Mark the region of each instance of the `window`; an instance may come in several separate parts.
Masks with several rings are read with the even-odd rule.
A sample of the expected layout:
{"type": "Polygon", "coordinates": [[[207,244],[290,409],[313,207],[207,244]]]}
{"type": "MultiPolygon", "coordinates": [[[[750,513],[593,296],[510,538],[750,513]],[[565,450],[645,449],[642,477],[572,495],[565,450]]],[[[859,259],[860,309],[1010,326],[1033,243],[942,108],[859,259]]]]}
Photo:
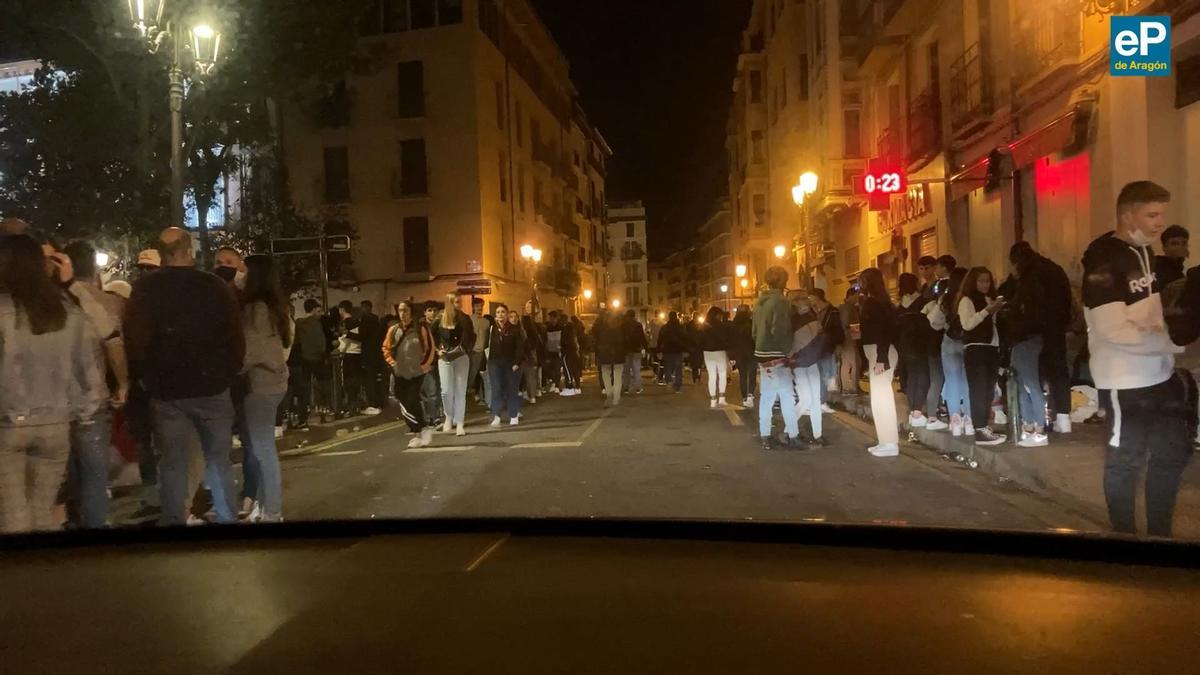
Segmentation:
{"type": "Polygon", "coordinates": [[[423,117],[425,113],[423,83],[423,65],[421,61],[399,62],[397,69],[397,115],[402,118],[416,118],[423,117]]]}
{"type": "Polygon", "coordinates": [[[324,175],[324,202],[328,204],[338,204],[350,202],[350,182],[348,162],[348,150],[344,147],[326,147],[323,153],[324,175]]]}
{"type": "Polygon", "coordinates": [[[860,270],[859,247],[855,245],[844,252],[844,261],[845,269],[842,271],[846,274],[852,274],[860,270]]]}
{"type": "Polygon", "coordinates": [[[533,206],[535,214],[541,214],[543,204],[542,193],[542,184],[540,179],[535,177],[533,183],[533,206]]]}
{"type": "Polygon", "coordinates": [[[861,112],[856,109],[844,109],[844,148],[846,157],[862,157],[862,146],[860,120],[861,112]]]}
{"type": "Polygon", "coordinates": [[[518,204],[519,209],[523,214],[526,210],[525,175],[524,165],[518,163],[517,172],[517,185],[516,185],[518,204]]]}
{"type": "Polygon", "coordinates": [[[508,178],[507,174],[508,166],[506,153],[500,152],[498,157],[499,177],[500,200],[507,203],[508,197],[508,178]]]}
{"type": "Polygon", "coordinates": [[[626,287],[626,304],[630,307],[636,307],[641,305],[640,287],[636,286],[626,287]]]}
{"type": "Polygon", "coordinates": [[[461,24],[463,20],[463,13],[462,0],[438,0],[438,25],[444,25],[461,24]]]}
{"type": "Polygon", "coordinates": [[[430,249],[428,219],[422,215],[418,217],[406,217],[403,221],[403,238],[404,272],[409,273],[430,272],[430,249]]]}
{"type": "Polygon", "coordinates": [[[383,5],[383,32],[388,33],[393,33],[405,31],[408,27],[408,0],[384,0],[383,5]]]}
{"type": "Polygon", "coordinates": [[[761,71],[756,70],[752,70],[749,75],[750,89],[750,103],[762,103],[762,89],[763,87],[761,71]]]}
{"type": "Polygon", "coordinates": [[[760,163],[765,161],[765,142],[764,133],[760,130],[751,131],[752,151],[752,158],[755,163],[760,163]]]}
{"type": "Polygon", "coordinates": [[[405,196],[428,195],[428,182],[426,160],[425,139],[408,139],[400,142],[400,160],[401,166],[398,195],[405,196]]]}
{"type": "Polygon", "coordinates": [[[754,194],[752,200],[752,205],[754,216],[754,223],[756,227],[763,227],[766,223],[766,198],[764,194],[754,194]]]}
{"type": "Polygon", "coordinates": [[[636,235],[636,226],[634,222],[626,223],[626,238],[634,238],[636,235]]]}
{"type": "Polygon", "coordinates": [[[495,82],[496,109],[498,128],[504,131],[505,127],[505,108],[506,108],[503,84],[499,82],[495,82]]]}
{"type": "Polygon", "coordinates": [[[799,57],[799,74],[798,72],[799,82],[798,99],[805,102],[808,98],[809,76],[808,71],[809,67],[807,54],[801,54],[799,57]]]}
{"type": "Polygon", "coordinates": [[[412,29],[420,29],[433,27],[435,24],[435,11],[434,0],[410,0],[411,4],[410,15],[412,29]]]}
{"type": "Polygon", "coordinates": [[[523,147],[523,118],[521,101],[519,99],[515,101],[515,109],[514,122],[516,134],[516,142],[518,147],[523,147]]]}
{"type": "Polygon", "coordinates": [[[641,282],[640,273],[640,266],[636,263],[627,263],[625,266],[625,276],[624,278],[626,282],[641,282]]]}

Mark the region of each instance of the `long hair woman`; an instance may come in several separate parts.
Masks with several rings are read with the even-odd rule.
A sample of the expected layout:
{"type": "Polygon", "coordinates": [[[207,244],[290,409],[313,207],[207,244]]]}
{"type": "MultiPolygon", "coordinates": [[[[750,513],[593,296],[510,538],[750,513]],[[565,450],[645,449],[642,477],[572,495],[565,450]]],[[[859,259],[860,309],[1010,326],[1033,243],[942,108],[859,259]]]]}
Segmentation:
{"type": "Polygon", "coordinates": [[[699,338],[707,374],[710,403],[711,408],[726,405],[726,391],[728,378],[729,362],[728,354],[731,347],[731,335],[722,309],[713,305],[707,312],[706,323],[700,329],[699,338]]]}
{"type": "Polygon", "coordinates": [[[525,355],[525,337],[521,328],[519,315],[501,303],[494,308],[495,321],[490,330],[487,372],[490,381],[492,420],[491,427],[500,427],[504,416],[508,416],[511,427],[519,424],[520,408],[519,388],[521,376],[521,363],[525,355]]]}
{"type": "Polygon", "coordinates": [[[869,448],[869,452],[876,457],[890,457],[899,455],[899,437],[894,393],[892,383],[899,356],[896,347],[897,330],[895,311],[888,294],[881,272],[875,268],[868,268],[859,276],[862,290],[861,311],[861,342],[870,370],[870,393],[872,414],[879,443],[869,448]]]}
{"type": "Polygon", "coordinates": [[[951,272],[948,282],[941,291],[936,305],[929,315],[929,321],[934,330],[944,330],[945,334],[940,347],[944,378],[942,397],[945,401],[950,419],[950,431],[953,436],[962,436],[965,429],[971,428],[971,409],[964,361],[963,332],[956,307],[957,297],[967,273],[966,268],[956,268],[951,272]]]}
{"type": "Polygon", "coordinates": [[[458,297],[454,294],[447,294],[445,308],[433,333],[438,355],[438,366],[445,419],[442,430],[448,433],[454,426],[457,436],[465,435],[464,423],[470,359],[468,357],[474,346],[476,338],[473,324],[468,316],[458,309],[458,297]]]}
{"type": "Polygon", "coordinates": [[[811,443],[818,446],[828,445],[823,438],[820,362],[823,354],[824,343],[819,319],[810,302],[808,294],[803,291],[793,291],[788,295],[791,306],[792,348],[789,357],[791,364],[796,402],[795,406],[797,418],[806,416],[810,418],[812,432],[811,443]]]}
{"type": "Polygon", "coordinates": [[[294,338],[294,324],[288,312],[288,301],[282,290],[272,258],[265,255],[251,255],[245,259],[246,275],[242,295],[242,316],[246,345],[243,372],[247,376],[248,388],[240,413],[245,445],[244,478],[244,496],[254,501],[249,519],[253,521],[276,522],[282,520],[282,479],[274,432],[276,412],[288,388],[289,369],[286,363],[294,338]]]}
{"type": "Polygon", "coordinates": [[[1004,442],[1006,436],[994,433],[989,425],[989,416],[997,382],[999,365],[999,338],[994,316],[1004,305],[1004,300],[995,296],[994,277],[986,267],[974,267],[967,274],[961,286],[956,305],[963,332],[964,360],[974,429],[974,437],[976,445],[996,445],[1004,442]]]}
{"type": "Polygon", "coordinates": [[[900,305],[898,309],[898,341],[900,357],[904,366],[902,384],[910,409],[908,424],[910,429],[926,427],[927,419],[924,410],[930,385],[930,373],[927,358],[930,326],[922,311],[923,306],[918,278],[915,274],[905,273],[899,276],[900,305]]]}
{"type": "Polygon", "coordinates": [[[107,393],[103,372],[95,357],[95,340],[81,311],[68,301],[49,275],[53,267],[34,238],[21,234],[0,237],[0,342],[4,347],[0,351],[0,475],[7,478],[0,482],[0,532],[10,533],[39,529],[55,529],[59,525],[51,512],[63,478],[70,450],[70,422],[89,419],[105,404],[107,393]]]}
{"type": "Polygon", "coordinates": [[[405,300],[396,306],[397,322],[386,332],[382,349],[384,359],[392,369],[394,380],[394,394],[400,405],[402,415],[412,433],[416,435],[407,446],[411,448],[428,446],[432,441],[433,429],[426,425],[426,417],[422,404],[422,388],[427,374],[432,371],[435,354],[433,338],[427,324],[414,316],[413,304],[405,300]]]}

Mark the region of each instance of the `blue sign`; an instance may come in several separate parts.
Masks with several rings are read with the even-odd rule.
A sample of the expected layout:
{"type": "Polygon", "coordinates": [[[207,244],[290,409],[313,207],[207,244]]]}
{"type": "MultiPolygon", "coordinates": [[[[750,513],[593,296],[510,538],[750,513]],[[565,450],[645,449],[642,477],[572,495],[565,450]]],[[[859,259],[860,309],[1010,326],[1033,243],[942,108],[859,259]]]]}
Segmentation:
{"type": "Polygon", "coordinates": [[[1112,16],[1110,20],[1110,76],[1169,76],[1171,71],[1170,44],[1170,16],[1112,16]]]}

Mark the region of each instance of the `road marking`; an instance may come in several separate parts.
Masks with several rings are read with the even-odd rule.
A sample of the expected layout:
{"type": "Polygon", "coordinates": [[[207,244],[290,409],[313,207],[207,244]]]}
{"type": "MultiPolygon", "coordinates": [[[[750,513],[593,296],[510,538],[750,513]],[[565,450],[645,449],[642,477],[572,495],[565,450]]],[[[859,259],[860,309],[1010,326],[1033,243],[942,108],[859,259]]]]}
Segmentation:
{"type": "Polygon", "coordinates": [[[581,446],[596,430],[602,421],[614,412],[616,408],[609,408],[603,412],[601,416],[594,420],[582,434],[578,441],[581,446]]]}
{"type": "Polygon", "coordinates": [[[472,572],[476,569],[502,545],[510,536],[506,534],[495,541],[488,547],[468,565],[464,569],[465,572],[472,572]]]}
{"type": "Polygon", "coordinates": [[[289,457],[302,456],[314,454],[355,441],[359,440],[407,426],[405,422],[400,421],[381,425],[373,429],[357,433],[347,438],[336,439],[306,447],[301,447],[279,452],[280,457],[289,457]]]}
{"type": "Polygon", "coordinates": [[[731,425],[736,426],[744,426],[744,422],[734,409],[730,408],[725,408],[724,412],[731,425]]]}
{"type": "Polygon", "coordinates": [[[575,441],[573,442],[542,442],[515,444],[509,447],[514,449],[527,448],[577,448],[582,446],[582,441],[575,441]]]}
{"type": "Polygon", "coordinates": [[[448,452],[456,452],[473,450],[477,446],[427,446],[429,447],[407,448],[402,452],[409,453],[425,453],[448,452]]]}
{"type": "Polygon", "coordinates": [[[342,451],[327,453],[321,453],[321,456],[329,457],[344,456],[348,456],[362,454],[365,450],[352,450],[348,451],[342,451]]]}

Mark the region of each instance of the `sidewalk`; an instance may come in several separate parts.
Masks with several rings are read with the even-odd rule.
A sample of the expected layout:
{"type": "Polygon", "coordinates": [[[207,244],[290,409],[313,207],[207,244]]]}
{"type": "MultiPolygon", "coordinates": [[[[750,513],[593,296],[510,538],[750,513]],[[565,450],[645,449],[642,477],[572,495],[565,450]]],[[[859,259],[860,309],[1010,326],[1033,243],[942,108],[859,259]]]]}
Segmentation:
{"type": "MultiPolygon", "coordinates": [[[[1105,424],[1075,424],[1071,434],[1051,434],[1049,446],[1037,448],[1023,448],[1016,445],[1014,439],[997,446],[977,446],[965,437],[952,437],[948,431],[916,430],[915,437],[917,443],[940,454],[952,456],[956,453],[978,462],[978,469],[1042,495],[1101,524],[1108,522],[1102,482],[1105,456],[1105,424]]],[[[1185,471],[1175,514],[1174,533],[1178,538],[1200,539],[1200,462],[1194,459],[1185,471]]],[[[869,396],[844,397],[841,402],[843,409],[866,420],[871,420],[869,396]]],[[[898,417],[907,420],[908,407],[904,396],[897,395],[898,417]]],[[[1143,502],[1140,493],[1137,506],[1139,528],[1144,528],[1143,502]]]]}

